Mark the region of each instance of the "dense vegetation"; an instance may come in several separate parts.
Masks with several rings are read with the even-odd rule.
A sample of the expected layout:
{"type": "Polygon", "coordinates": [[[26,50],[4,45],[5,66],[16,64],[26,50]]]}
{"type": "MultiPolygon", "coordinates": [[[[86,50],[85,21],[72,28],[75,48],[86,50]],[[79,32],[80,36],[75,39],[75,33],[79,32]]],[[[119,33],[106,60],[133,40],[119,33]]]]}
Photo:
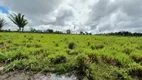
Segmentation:
{"type": "Polygon", "coordinates": [[[138,32],[133,33],[126,31],[119,31],[121,32],[108,33],[105,35],[111,35],[116,36],[114,35],[123,36],[142,36],[142,33],[136,33],[138,32]]]}
{"type": "Polygon", "coordinates": [[[31,71],[47,73],[47,72],[51,72],[59,74],[64,74],[66,73],[76,75],[79,80],[85,79],[94,80],[107,80],[105,79],[112,80],[132,80],[136,79],[141,80],[142,78],[142,37],[130,37],[108,36],[103,36],[77,35],[57,34],[53,34],[21,33],[11,33],[1,32],[0,35],[0,62],[4,67],[4,71],[6,72],[18,70],[31,71]]]}

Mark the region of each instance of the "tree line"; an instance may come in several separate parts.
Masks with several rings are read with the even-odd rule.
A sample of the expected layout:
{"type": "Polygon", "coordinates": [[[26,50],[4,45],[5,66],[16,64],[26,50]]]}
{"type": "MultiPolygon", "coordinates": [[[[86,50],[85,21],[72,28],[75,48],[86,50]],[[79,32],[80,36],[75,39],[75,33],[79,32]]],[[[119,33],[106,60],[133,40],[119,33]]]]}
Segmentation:
{"type": "MultiPolygon", "coordinates": [[[[16,14],[10,14],[10,16],[8,18],[16,25],[18,26],[16,27],[20,28],[16,31],[21,32],[19,31],[24,32],[24,30],[24,28],[28,23],[27,19],[25,19],[25,15],[24,15],[20,13],[16,14]]],[[[32,27],[30,31],[25,31],[25,32],[29,32],[42,33],[48,33],[63,34],[72,34],[71,30],[66,30],[66,33],[65,33],[61,31],[55,31],[52,29],[48,29],[44,31],[40,30],[37,30],[33,28],[32,27]]],[[[133,33],[126,31],[122,31],[118,32],[110,33],[98,34],[101,35],[109,35],[118,36],[116,35],[121,36],[142,36],[142,33],[133,33]]],[[[9,30],[2,30],[2,27],[7,24],[5,20],[2,18],[0,18],[0,31],[3,32],[1,31],[6,32],[11,32],[10,28],[9,30]]],[[[81,31],[77,34],[86,35],[92,35],[92,33],[90,33],[81,31]]]]}
{"type": "MultiPolygon", "coordinates": [[[[30,32],[43,33],[50,33],[63,34],[72,34],[71,30],[66,30],[66,33],[65,33],[61,31],[55,31],[52,29],[48,29],[44,31],[40,30],[37,30],[33,28],[32,27],[30,31],[24,31],[24,28],[28,23],[27,19],[25,19],[25,15],[24,15],[20,13],[16,14],[10,14],[10,16],[8,18],[16,25],[18,26],[16,27],[20,28],[16,31],[21,32],[30,32]]],[[[2,18],[0,18],[0,31],[3,32],[11,32],[11,30],[10,29],[6,30],[2,30],[2,27],[7,24],[5,20],[2,18]]],[[[81,31],[80,34],[85,35],[92,35],[92,33],[84,32],[81,31]]]]}
{"type": "Polygon", "coordinates": [[[135,33],[137,32],[133,33],[128,31],[121,31],[119,32],[114,32],[103,34],[106,35],[119,36],[142,36],[142,33],[135,33]]]}

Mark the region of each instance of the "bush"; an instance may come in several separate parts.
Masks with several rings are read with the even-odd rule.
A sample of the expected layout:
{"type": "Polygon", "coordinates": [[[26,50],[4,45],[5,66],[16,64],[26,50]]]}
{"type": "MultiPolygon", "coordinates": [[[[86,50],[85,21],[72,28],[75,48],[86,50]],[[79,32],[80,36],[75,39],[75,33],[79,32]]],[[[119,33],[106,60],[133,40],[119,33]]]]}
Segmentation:
{"type": "Polygon", "coordinates": [[[55,56],[51,56],[50,59],[51,63],[58,64],[67,62],[67,60],[66,56],[62,55],[57,55],[55,56]]]}
{"type": "Polygon", "coordinates": [[[55,46],[58,47],[59,45],[60,44],[56,43],[55,46]]]}
{"type": "MultiPolygon", "coordinates": [[[[87,55],[83,54],[81,54],[77,56],[76,65],[75,69],[75,73],[78,79],[79,80],[81,80],[86,76],[91,74],[88,74],[89,66],[88,60],[89,60],[87,55]]],[[[90,71],[89,70],[89,72],[90,72],[90,71]]]]}
{"type": "Polygon", "coordinates": [[[27,63],[29,62],[25,59],[21,60],[16,60],[12,62],[4,68],[4,70],[5,72],[19,70],[27,70],[29,68],[27,67],[29,63],[27,63]]]}
{"type": "Polygon", "coordinates": [[[73,42],[70,42],[68,46],[69,49],[74,49],[76,46],[77,45],[73,42]]]}
{"type": "Polygon", "coordinates": [[[6,47],[5,46],[4,42],[0,42],[0,48],[6,47]]]}
{"type": "Polygon", "coordinates": [[[93,45],[92,44],[91,49],[94,50],[96,49],[96,50],[104,48],[104,45],[100,44],[95,44],[97,45],[93,45]]]}
{"type": "Polygon", "coordinates": [[[35,44],[35,48],[39,48],[42,47],[41,44],[35,44]]]}
{"type": "Polygon", "coordinates": [[[97,54],[93,53],[89,54],[88,55],[90,62],[95,63],[93,62],[98,63],[102,60],[101,59],[97,54]]]}
{"type": "Polygon", "coordinates": [[[139,78],[138,80],[141,80],[142,78],[142,69],[138,68],[140,69],[133,69],[129,71],[129,75],[133,75],[131,76],[139,78]]]}
{"type": "Polygon", "coordinates": [[[8,59],[8,57],[4,54],[0,52],[0,62],[2,63],[8,59]]]}
{"type": "Polygon", "coordinates": [[[79,51],[75,50],[73,50],[67,53],[70,55],[78,55],[79,51]]]}
{"type": "Polygon", "coordinates": [[[90,42],[89,41],[87,45],[90,46],[90,42]]]}
{"type": "Polygon", "coordinates": [[[121,51],[127,54],[130,54],[133,50],[129,48],[125,48],[121,51]]]}
{"type": "Polygon", "coordinates": [[[65,66],[65,65],[60,64],[56,66],[55,71],[58,75],[63,74],[67,72],[67,70],[65,66]]]}
{"type": "Polygon", "coordinates": [[[7,53],[8,59],[5,61],[8,63],[12,62],[16,60],[28,59],[29,57],[30,56],[25,53],[19,52],[9,52],[11,53],[7,53]]]}
{"type": "Polygon", "coordinates": [[[142,66],[135,63],[131,63],[133,64],[130,64],[128,70],[128,74],[132,76],[133,78],[137,78],[137,80],[141,80],[142,78],[142,66]]]}

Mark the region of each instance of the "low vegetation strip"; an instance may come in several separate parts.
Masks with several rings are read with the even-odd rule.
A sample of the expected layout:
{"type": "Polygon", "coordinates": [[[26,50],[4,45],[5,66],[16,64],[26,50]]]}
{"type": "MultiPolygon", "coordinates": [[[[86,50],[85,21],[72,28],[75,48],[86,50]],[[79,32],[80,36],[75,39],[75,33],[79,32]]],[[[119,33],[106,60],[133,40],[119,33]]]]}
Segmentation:
{"type": "Polygon", "coordinates": [[[142,37],[128,37],[114,36],[110,36],[96,35],[98,36],[92,35],[81,35],[53,34],[21,33],[11,33],[1,32],[0,35],[0,67],[4,72],[19,71],[29,71],[47,73],[55,73],[59,75],[64,74],[74,75],[80,80],[86,79],[91,80],[107,80],[105,79],[112,80],[136,80],[134,79],[141,80],[142,78],[142,37]]]}

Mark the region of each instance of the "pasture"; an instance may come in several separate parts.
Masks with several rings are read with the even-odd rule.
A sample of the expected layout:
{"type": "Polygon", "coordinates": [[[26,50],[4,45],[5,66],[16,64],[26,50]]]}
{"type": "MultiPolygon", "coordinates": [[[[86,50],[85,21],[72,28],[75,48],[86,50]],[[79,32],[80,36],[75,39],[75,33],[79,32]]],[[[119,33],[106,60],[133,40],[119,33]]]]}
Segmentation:
{"type": "Polygon", "coordinates": [[[142,37],[129,37],[113,36],[85,35],[78,35],[56,34],[49,34],[27,33],[11,33],[1,32],[0,35],[0,67],[4,67],[3,71],[5,72],[18,71],[22,70],[25,71],[32,71],[36,72],[49,73],[49,72],[59,74],[64,74],[68,73],[69,74],[74,75],[80,80],[84,80],[88,79],[89,80],[134,80],[136,79],[141,80],[142,78],[142,37]]]}

